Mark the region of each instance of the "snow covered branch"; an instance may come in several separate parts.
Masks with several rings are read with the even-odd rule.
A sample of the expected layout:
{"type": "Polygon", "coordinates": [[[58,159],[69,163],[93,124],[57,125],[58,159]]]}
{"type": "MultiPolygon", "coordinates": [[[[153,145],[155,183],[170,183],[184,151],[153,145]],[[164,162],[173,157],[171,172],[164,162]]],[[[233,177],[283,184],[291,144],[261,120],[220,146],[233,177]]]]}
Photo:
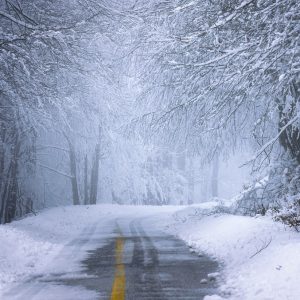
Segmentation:
{"type": "Polygon", "coordinates": [[[0,16],[2,16],[19,25],[32,30],[38,30],[42,28],[40,26],[36,26],[28,23],[29,22],[25,22],[21,20],[17,19],[11,15],[3,11],[0,11],[0,16]]]}
{"type": "Polygon", "coordinates": [[[63,176],[67,177],[71,179],[75,177],[70,175],[55,169],[50,167],[43,164],[41,164],[39,163],[38,165],[43,168],[47,169],[56,173],[63,176]]]}
{"type": "Polygon", "coordinates": [[[255,159],[263,153],[267,148],[272,146],[280,137],[287,129],[288,128],[299,119],[298,115],[296,116],[290,120],[287,124],[283,126],[277,135],[261,147],[261,149],[255,154],[255,158],[253,160],[255,159]]]}

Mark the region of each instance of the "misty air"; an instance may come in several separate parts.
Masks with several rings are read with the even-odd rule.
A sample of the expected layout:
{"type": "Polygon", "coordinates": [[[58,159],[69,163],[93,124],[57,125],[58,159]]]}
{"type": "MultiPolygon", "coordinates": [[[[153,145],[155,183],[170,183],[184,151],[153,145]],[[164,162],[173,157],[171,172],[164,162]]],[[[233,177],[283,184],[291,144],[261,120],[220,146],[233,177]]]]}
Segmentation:
{"type": "Polygon", "coordinates": [[[300,3],[294,0],[13,0],[0,0],[0,300],[169,300],[296,300],[300,299],[300,3]]]}

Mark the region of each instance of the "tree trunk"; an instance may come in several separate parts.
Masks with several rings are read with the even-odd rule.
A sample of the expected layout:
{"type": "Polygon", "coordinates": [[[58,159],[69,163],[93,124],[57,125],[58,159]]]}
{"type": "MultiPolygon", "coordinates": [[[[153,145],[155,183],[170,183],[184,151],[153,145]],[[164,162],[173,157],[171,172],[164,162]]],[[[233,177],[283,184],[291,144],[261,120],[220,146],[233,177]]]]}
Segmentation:
{"type": "Polygon", "coordinates": [[[90,195],[90,204],[96,204],[97,200],[98,181],[99,173],[99,169],[100,151],[100,144],[98,143],[95,148],[94,160],[93,163],[91,176],[90,195]]]}
{"type": "Polygon", "coordinates": [[[5,207],[4,218],[4,222],[7,223],[11,222],[14,218],[16,214],[17,205],[18,191],[18,181],[17,177],[18,173],[18,163],[20,154],[21,144],[18,133],[16,133],[15,136],[14,141],[13,154],[11,162],[11,178],[9,186],[8,185],[7,203],[5,207]]]}
{"type": "Polygon", "coordinates": [[[87,155],[85,155],[84,166],[84,204],[87,205],[89,204],[88,191],[88,160],[87,155]]]}
{"type": "Polygon", "coordinates": [[[188,204],[190,205],[194,203],[194,172],[194,168],[193,164],[192,159],[188,159],[189,167],[187,171],[188,173],[188,204]]]}
{"type": "Polygon", "coordinates": [[[99,168],[100,154],[100,150],[101,132],[101,128],[99,125],[99,132],[98,143],[97,143],[95,148],[94,159],[92,167],[90,191],[90,204],[96,204],[97,202],[98,181],[99,173],[99,168]]]}
{"type": "Polygon", "coordinates": [[[0,128],[1,128],[0,145],[0,192],[4,180],[4,176],[5,160],[5,153],[4,146],[6,130],[4,124],[2,124],[0,128]]]}
{"type": "Polygon", "coordinates": [[[6,181],[4,185],[2,195],[1,193],[1,197],[2,203],[1,201],[0,216],[0,224],[5,223],[5,214],[7,202],[8,196],[7,197],[11,178],[10,177],[11,171],[10,173],[11,167],[11,165],[10,164],[7,174],[6,181]]]}
{"type": "MultiPolygon", "coordinates": [[[[290,86],[289,92],[285,95],[283,103],[278,104],[279,112],[279,132],[297,113],[297,107],[300,102],[300,82],[293,82],[290,86]]],[[[300,165],[300,132],[299,127],[291,125],[280,135],[279,140],[280,144],[284,147],[285,150],[289,152],[293,159],[296,159],[300,165]]]]}
{"type": "Polygon", "coordinates": [[[5,184],[4,186],[5,180],[5,173],[4,175],[5,169],[5,149],[4,151],[5,136],[6,132],[4,122],[1,126],[0,146],[0,225],[3,221],[3,215],[5,203],[4,194],[5,184]]]}
{"type": "Polygon", "coordinates": [[[213,161],[212,172],[211,183],[211,187],[212,197],[218,197],[218,186],[219,168],[219,156],[220,155],[216,154],[213,161]]]}
{"type": "Polygon", "coordinates": [[[79,205],[80,203],[79,193],[78,188],[77,176],[76,161],[76,156],[74,147],[70,140],[67,137],[67,139],[69,146],[69,154],[70,164],[71,180],[72,189],[73,205],[79,205]]]}

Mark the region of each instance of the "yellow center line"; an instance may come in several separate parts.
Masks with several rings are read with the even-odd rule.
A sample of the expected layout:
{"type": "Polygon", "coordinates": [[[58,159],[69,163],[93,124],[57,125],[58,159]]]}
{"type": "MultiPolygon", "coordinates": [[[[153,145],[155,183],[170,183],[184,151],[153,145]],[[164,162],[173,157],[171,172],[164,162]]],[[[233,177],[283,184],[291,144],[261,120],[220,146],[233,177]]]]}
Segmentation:
{"type": "Polygon", "coordinates": [[[111,300],[124,300],[125,298],[126,282],[125,271],[125,267],[123,263],[123,255],[124,241],[123,237],[120,237],[116,239],[115,252],[115,274],[111,295],[111,300]]]}

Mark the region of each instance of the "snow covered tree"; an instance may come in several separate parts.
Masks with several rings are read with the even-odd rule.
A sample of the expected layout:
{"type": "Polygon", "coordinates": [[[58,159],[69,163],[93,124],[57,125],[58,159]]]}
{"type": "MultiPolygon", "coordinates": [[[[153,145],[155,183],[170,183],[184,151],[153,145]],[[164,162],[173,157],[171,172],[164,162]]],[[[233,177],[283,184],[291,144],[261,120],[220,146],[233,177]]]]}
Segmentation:
{"type": "MultiPolygon", "coordinates": [[[[50,172],[71,178],[73,193],[74,204],[79,204],[80,193],[77,181],[77,161],[74,136],[78,136],[75,132],[74,121],[77,117],[84,119],[93,112],[94,118],[100,117],[93,101],[88,98],[91,83],[89,79],[94,76],[105,79],[107,83],[111,79],[109,67],[100,51],[96,51],[99,38],[110,32],[108,21],[112,16],[112,2],[108,9],[105,1],[70,1],[59,4],[43,0],[18,2],[6,0],[0,3],[0,22],[1,26],[0,39],[1,96],[0,100],[1,140],[1,189],[1,211],[0,218],[1,222],[9,222],[14,216],[31,211],[34,194],[41,188],[39,184],[33,185],[28,178],[34,178],[38,168],[45,168],[50,172]],[[60,171],[54,167],[42,165],[40,152],[48,148],[55,149],[63,155],[69,152],[70,168],[60,171]],[[54,145],[36,145],[41,140],[40,136],[50,132],[57,137],[54,145]],[[65,146],[70,146],[66,152],[65,146]]],[[[98,119],[92,124],[98,128],[98,119]]]]}
{"type": "Polygon", "coordinates": [[[174,1],[154,2],[145,6],[149,12],[143,16],[147,25],[139,31],[144,35],[143,42],[147,47],[140,47],[137,53],[137,64],[141,70],[142,85],[145,87],[140,96],[141,103],[145,103],[144,119],[154,129],[163,133],[167,130],[187,147],[197,151],[205,161],[213,160],[213,156],[234,151],[237,147],[250,146],[254,151],[253,170],[264,169],[280,151],[287,152],[291,160],[299,161],[299,48],[299,3],[293,0],[277,1],[230,0],[218,1],[198,1],[180,0],[174,1]]]}

